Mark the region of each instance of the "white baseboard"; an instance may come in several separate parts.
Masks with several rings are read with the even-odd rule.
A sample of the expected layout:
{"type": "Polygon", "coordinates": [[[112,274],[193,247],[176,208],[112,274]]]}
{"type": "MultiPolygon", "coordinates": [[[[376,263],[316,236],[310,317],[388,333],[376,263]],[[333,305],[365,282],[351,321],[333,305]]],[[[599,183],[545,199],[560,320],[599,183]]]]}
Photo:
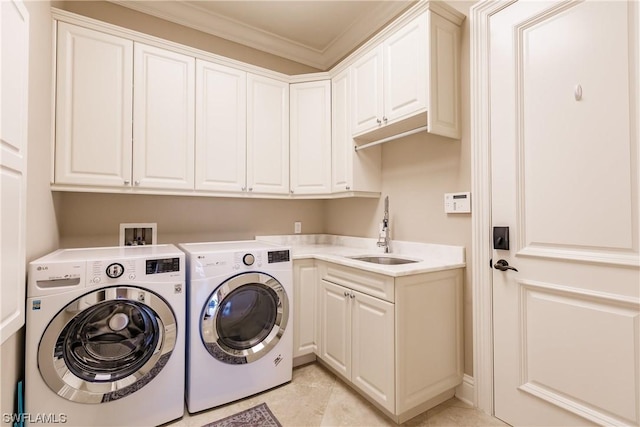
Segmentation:
{"type": "Polygon", "coordinates": [[[476,408],[475,395],[475,384],[474,377],[465,374],[463,377],[463,382],[456,388],[456,392],[455,396],[460,400],[476,408]]]}

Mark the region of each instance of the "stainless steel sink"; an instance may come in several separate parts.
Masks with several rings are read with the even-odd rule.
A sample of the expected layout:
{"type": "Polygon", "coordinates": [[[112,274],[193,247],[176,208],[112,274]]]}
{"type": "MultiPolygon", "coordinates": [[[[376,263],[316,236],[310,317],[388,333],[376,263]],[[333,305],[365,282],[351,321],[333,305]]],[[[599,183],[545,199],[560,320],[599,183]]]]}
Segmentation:
{"type": "Polygon", "coordinates": [[[392,256],[368,256],[360,256],[348,257],[355,260],[361,261],[378,264],[389,265],[395,265],[413,263],[420,262],[416,260],[396,257],[392,256]]]}

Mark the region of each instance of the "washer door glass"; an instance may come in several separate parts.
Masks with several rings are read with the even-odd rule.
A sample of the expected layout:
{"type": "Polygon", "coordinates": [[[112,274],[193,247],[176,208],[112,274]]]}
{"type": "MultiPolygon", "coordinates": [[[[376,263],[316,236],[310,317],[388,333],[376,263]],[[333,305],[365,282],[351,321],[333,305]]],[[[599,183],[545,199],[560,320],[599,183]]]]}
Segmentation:
{"type": "Polygon", "coordinates": [[[287,325],[289,312],[287,295],[281,284],[274,277],[261,273],[245,273],[229,279],[215,290],[208,299],[203,311],[201,322],[201,331],[204,344],[210,354],[220,361],[231,364],[239,364],[250,363],[266,355],[279,341],[287,325]]]}
{"type": "Polygon", "coordinates": [[[38,356],[40,370],[44,380],[53,391],[68,400],[86,403],[97,403],[120,399],[138,390],[156,376],[167,362],[175,345],[177,329],[175,316],[166,302],[159,296],[147,290],[124,286],[119,286],[95,291],[76,299],[57,314],[48,326],[39,345],[38,356]]]}

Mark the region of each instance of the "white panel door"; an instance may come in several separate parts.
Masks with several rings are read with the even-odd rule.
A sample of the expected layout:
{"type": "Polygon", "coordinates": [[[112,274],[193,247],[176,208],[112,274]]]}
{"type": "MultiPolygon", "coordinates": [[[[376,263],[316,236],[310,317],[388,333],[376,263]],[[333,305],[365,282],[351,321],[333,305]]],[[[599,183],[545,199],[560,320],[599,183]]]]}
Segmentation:
{"type": "Polygon", "coordinates": [[[290,152],[291,190],[295,195],[308,194],[327,194],[331,192],[331,81],[323,81],[291,84],[290,89],[290,130],[290,152]]]}
{"type": "Polygon", "coordinates": [[[349,380],[351,379],[351,307],[348,290],[343,287],[321,280],[319,292],[320,328],[320,358],[344,377],[349,380]]]}
{"type": "Polygon", "coordinates": [[[289,84],[284,82],[266,77],[248,74],[247,81],[247,190],[251,192],[279,194],[286,194],[290,193],[289,182],[289,84]]]}
{"type": "Polygon", "coordinates": [[[493,251],[493,266],[502,259],[518,270],[493,271],[495,398],[495,415],[512,425],[640,425],[640,273],[638,207],[639,75],[638,64],[640,14],[637,2],[516,2],[490,17],[490,124],[492,163],[492,225],[510,227],[510,248],[493,251]]]}
{"type": "Polygon", "coordinates": [[[195,97],[195,59],[187,56],[159,48],[136,43],[134,49],[134,132],[133,183],[135,187],[174,189],[194,189],[194,119],[195,97]]]}
{"type": "Polygon", "coordinates": [[[355,291],[350,291],[349,297],[351,306],[352,318],[352,366],[351,380],[354,384],[388,411],[395,412],[395,343],[394,316],[395,312],[393,304],[355,291]]]}
{"type": "Polygon", "coordinates": [[[383,46],[380,45],[356,61],[350,68],[351,92],[352,130],[353,134],[358,134],[375,129],[381,126],[384,114],[383,89],[383,59],[384,53],[383,46]]]}
{"type": "Polygon", "coordinates": [[[22,1],[3,1],[0,6],[1,60],[0,148],[0,233],[1,237],[0,260],[0,344],[4,342],[24,325],[25,316],[24,309],[26,281],[26,255],[25,244],[26,196],[28,100],[29,53],[29,15],[22,1]]]}
{"type": "Polygon", "coordinates": [[[246,72],[201,60],[196,60],[196,109],[195,188],[201,190],[240,192],[246,190],[246,72]]]}
{"type": "Polygon", "coordinates": [[[100,186],[131,186],[133,59],[133,42],[125,39],[58,21],[57,52],[55,177],[55,183],[100,186]]]}
{"type": "Polygon", "coordinates": [[[384,118],[391,121],[426,110],[427,106],[428,74],[427,62],[429,51],[427,28],[427,14],[424,13],[389,37],[384,44],[384,71],[383,75],[384,99],[384,118]]]}

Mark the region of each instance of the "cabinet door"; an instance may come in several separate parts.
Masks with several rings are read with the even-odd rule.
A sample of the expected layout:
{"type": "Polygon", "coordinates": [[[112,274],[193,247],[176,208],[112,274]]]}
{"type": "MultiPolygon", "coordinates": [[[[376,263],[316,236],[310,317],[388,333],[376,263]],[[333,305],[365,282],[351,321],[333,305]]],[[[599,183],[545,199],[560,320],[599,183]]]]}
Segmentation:
{"type": "Polygon", "coordinates": [[[351,190],[352,184],[352,160],[354,153],[354,144],[351,131],[351,121],[349,105],[349,71],[346,70],[341,73],[332,79],[332,192],[339,192],[351,190]]]}
{"type": "Polygon", "coordinates": [[[332,189],[333,193],[349,191],[368,192],[381,192],[381,146],[374,146],[358,152],[354,150],[355,142],[352,136],[351,123],[350,80],[349,70],[345,70],[332,79],[332,189]]]}
{"type": "Polygon", "coordinates": [[[252,192],[282,194],[288,194],[290,190],[289,185],[289,84],[266,77],[248,74],[247,81],[247,190],[252,192]]]}
{"type": "Polygon", "coordinates": [[[386,409],[395,412],[395,363],[394,355],[395,351],[394,328],[394,304],[354,291],[350,291],[354,297],[352,301],[352,367],[351,379],[352,383],[386,409]]]}
{"type": "Polygon", "coordinates": [[[290,87],[291,130],[290,141],[290,151],[291,189],[294,194],[328,194],[331,190],[331,81],[323,81],[293,84],[290,87]]]}
{"type": "Polygon", "coordinates": [[[359,134],[380,127],[383,123],[384,114],[383,103],[383,48],[380,46],[369,52],[357,61],[350,67],[351,79],[351,88],[352,130],[353,134],[359,134]]]}
{"type": "Polygon", "coordinates": [[[317,291],[318,287],[317,282],[318,278],[317,269],[314,259],[294,260],[293,270],[294,278],[294,306],[293,335],[294,346],[293,353],[293,358],[317,352],[317,344],[318,340],[316,324],[317,312],[317,291]]]}
{"type": "Polygon", "coordinates": [[[428,77],[427,70],[428,45],[427,28],[427,17],[426,12],[415,19],[390,36],[384,43],[384,71],[383,75],[384,99],[384,117],[390,122],[426,110],[427,104],[428,77]]]}
{"type": "Polygon", "coordinates": [[[342,287],[322,280],[320,283],[320,316],[321,322],[320,329],[321,333],[320,346],[320,358],[349,381],[351,377],[351,314],[350,299],[347,288],[342,287]]]}
{"type": "Polygon", "coordinates": [[[246,72],[201,60],[196,60],[196,109],[195,188],[201,190],[241,192],[246,189],[246,72]]]}
{"type": "Polygon", "coordinates": [[[150,188],[183,189],[194,189],[194,151],[195,59],[190,57],[147,45],[136,43],[134,47],[135,60],[134,77],[134,151],[133,168],[134,186],[150,188]]]}
{"type": "Polygon", "coordinates": [[[57,43],[55,159],[54,183],[99,186],[129,186],[131,181],[133,61],[133,41],[64,23],[59,21],[57,43]]]}

